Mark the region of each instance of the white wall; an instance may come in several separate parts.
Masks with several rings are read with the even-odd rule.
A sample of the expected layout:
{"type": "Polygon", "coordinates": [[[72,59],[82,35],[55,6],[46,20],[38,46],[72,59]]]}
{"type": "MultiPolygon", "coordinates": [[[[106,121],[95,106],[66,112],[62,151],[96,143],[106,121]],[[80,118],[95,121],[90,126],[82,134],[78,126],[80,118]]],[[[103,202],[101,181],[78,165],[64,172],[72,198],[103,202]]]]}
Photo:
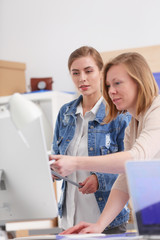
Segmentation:
{"type": "Polygon", "coordinates": [[[67,61],[70,53],[74,50],[82,45],[89,45],[94,47],[99,51],[113,50],[117,49],[135,47],[154,45],[160,44],[160,32],[159,28],[160,18],[160,0],[0,0],[0,59],[4,60],[25,62],[27,66],[26,74],[27,86],[31,77],[43,77],[52,76],[54,80],[54,89],[59,91],[75,91],[74,87],[70,78],[67,67],[67,61]]]}

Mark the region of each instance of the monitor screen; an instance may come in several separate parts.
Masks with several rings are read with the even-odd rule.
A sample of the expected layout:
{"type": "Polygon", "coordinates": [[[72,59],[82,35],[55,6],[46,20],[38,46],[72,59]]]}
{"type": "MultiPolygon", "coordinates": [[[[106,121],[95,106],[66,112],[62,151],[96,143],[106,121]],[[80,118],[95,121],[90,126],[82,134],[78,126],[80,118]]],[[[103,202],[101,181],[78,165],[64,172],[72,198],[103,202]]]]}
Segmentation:
{"type": "MultiPolygon", "coordinates": [[[[41,116],[34,118],[23,125],[21,123],[21,128],[19,129],[12,116],[10,107],[0,107],[0,226],[6,225],[4,223],[15,221],[37,220],[48,219],[54,219],[57,215],[57,205],[50,168],[48,162],[48,158],[41,116]]],[[[20,117],[24,112],[26,113],[25,105],[29,100],[19,98],[18,101],[22,105],[23,109],[17,109],[20,110],[20,117]]]]}

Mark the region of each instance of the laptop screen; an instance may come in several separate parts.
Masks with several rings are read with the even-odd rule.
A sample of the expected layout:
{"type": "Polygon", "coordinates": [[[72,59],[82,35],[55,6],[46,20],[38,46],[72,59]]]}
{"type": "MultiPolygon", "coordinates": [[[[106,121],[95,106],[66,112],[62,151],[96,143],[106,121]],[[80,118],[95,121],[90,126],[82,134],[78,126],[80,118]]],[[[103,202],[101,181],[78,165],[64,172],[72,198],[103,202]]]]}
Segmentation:
{"type": "Polygon", "coordinates": [[[160,234],[160,161],[156,160],[150,161],[134,161],[126,163],[126,170],[128,182],[128,185],[133,206],[133,209],[137,223],[138,230],[140,235],[147,235],[145,234],[151,235],[160,234]]]}

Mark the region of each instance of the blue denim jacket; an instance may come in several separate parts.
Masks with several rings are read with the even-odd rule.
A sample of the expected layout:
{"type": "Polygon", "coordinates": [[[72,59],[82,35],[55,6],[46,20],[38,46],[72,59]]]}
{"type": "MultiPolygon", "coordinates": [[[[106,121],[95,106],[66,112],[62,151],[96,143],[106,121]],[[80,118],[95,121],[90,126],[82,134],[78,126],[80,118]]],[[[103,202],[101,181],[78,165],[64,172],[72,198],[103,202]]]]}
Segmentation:
{"type": "MultiPolygon", "coordinates": [[[[103,124],[103,120],[105,116],[105,106],[103,102],[102,102],[96,114],[96,118],[88,123],[88,156],[104,155],[124,150],[124,146],[123,142],[125,129],[128,124],[130,120],[130,114],[120,114],[116,119],[111,122],[107,124],[103,124]]],[[[52,153],[65,155],[68,148],[69,144],[73,138],[75,132],[76,124],[76,114],[77,107],[82,99],[82,95],[79,98],[67,104],[63,105],[59,112],[56,123],[52,147],[52,153]]],[[[108,198],[112,186],[116,179],[118,175],[116,174],[110,174],[104,173],[94,172],[98,178],[99,187],[95,194],[96,199],[101,213],[104,208],[108,198]]],[[[106,229],[116,227],[129,220],[129,210],[126,205],[125,207],[120,213],[106,229]]],[[[62,186],[62,192],[60,200],[58,204],[59,212],[60,217],[62,217],[63,210],[63,206],[65,199],[66,183],[67,182],[63,181],[62,186]]],[[[89,173],[93,174],[93,172],[89,173]]]]}

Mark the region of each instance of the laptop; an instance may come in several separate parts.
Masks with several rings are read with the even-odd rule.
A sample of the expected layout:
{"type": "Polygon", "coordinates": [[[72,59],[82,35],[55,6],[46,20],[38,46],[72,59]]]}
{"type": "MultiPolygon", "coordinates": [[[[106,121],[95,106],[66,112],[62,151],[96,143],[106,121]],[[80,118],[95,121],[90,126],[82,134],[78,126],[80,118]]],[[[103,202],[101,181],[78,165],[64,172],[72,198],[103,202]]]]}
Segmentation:
{"type": "Polygon", "coordinates": [[[133,207],[133,212],[137,231],[141,239],[160,239],[160,160],[151,160],[147,161],[130,161],[126,163],[126,172],[128,183],[129,190],[133,207]]]}

